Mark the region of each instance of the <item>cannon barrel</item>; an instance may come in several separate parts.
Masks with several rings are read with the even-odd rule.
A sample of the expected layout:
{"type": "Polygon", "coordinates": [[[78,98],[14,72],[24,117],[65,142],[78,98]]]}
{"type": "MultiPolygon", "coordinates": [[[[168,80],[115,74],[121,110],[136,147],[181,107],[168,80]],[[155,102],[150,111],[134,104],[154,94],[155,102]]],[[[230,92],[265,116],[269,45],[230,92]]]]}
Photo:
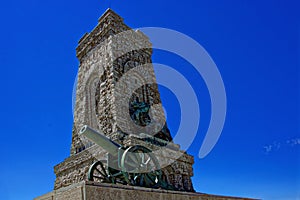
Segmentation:
{"type": "Polygon", "coordinates": [[[118,144],[111,140],[102,133],[95,130],[86,125],[82,127],[80,131],[79,136],[84,136],[92,142],[100,146],[108,152],[114,156],[117,156],[118,154],[118,149],[122,146],[118,144]]]}

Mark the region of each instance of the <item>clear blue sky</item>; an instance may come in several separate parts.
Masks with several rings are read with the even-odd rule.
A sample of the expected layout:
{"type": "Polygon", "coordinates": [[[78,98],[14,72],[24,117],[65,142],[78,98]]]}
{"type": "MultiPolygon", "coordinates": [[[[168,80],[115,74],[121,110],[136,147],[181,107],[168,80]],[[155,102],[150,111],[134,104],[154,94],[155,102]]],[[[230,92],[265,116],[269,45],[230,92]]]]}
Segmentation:
{"type": "MultiPolygon", "coordinates": [[[[209,53],[217,65],[224,81],[228,100],[227,118],[221,138],[211,153],[203,159],[196,158],[210,119],[210,102],[207,89],[200,75],[196,75],[188,63],[177,56],[161,51],[155,51],[152,59],[156,62],[169,65],[180,70],[190,81],[197,93],[201,106],[201,121],[197,137],[188,152],[195,156],[193,184],[198,192],[261,198],[271,200],[289,200],[300,199],[300,145],[298,140],[300,136],[299,119],[299,44],[299,5],[297,1],[272,0],[256,1],[234,0],[218,1],[214,0],[206,1],[201,0],[187,1],[155,0],[150,1],[138,0],[130,0],[122,1],[112,0],[112,8],[124,18],[126,23],[133,28],[150,26],[170,28],[186,34],[198,41],[209,53]]],[[[0,34],[1,42],[0,54],[1,68],[0,86],[1,90],[1,132],[0,199],[10,200],[31,199],[52,190],[55,178],[53,167],[69,155],[72,125],[72,89],[78,66],[75,51],[78,41],[84,33],[90,31],[97,23],[97,19],[108,7],[108,1],[93,0],[87,1],[30,0],[24,1],[3,1],[0,8],[1,30],[0,34]]],[[[168,122],[172,133],[176,132],[179,120],[178,113],[178,102],[167,88],[160,87],[163,102],[168,114],[168,122]]]]}

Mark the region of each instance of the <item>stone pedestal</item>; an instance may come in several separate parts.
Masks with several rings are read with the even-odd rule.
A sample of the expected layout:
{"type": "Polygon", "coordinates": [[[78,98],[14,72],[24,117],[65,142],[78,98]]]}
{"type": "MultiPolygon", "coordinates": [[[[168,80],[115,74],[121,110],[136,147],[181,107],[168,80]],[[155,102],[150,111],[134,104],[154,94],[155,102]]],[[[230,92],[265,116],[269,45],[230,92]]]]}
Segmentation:
{"type": "Polygon", "coordinates": [[[35,198],[35,200],[128,200],[154,200],[217,200],[251,200],[248,198],[244,198],[212,195],[201,193],[179,192],[166,190],[137,187],[121,185],[97,183],[85,181],[78,183],[51,192],[39,197],[35,198]]]}

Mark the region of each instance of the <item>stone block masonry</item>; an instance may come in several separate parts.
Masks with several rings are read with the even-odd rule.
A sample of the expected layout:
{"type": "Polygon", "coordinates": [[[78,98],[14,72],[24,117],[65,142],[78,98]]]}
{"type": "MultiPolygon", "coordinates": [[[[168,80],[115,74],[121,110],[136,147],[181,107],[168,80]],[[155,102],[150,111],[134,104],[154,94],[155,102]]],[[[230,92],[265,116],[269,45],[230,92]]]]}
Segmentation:
{"type": "Polygon", "coordinates": [[[233,197],[217,195],[213,195],[201,193],[182,192],[165,190],[144,188],[140,187],[126,186],[121,185],[97,183],[85,181],[79,183],[71,185],[71,186],[59,189],[39,197],[35,198],[35,200],[252,200],[248,198],[233,197]]]}

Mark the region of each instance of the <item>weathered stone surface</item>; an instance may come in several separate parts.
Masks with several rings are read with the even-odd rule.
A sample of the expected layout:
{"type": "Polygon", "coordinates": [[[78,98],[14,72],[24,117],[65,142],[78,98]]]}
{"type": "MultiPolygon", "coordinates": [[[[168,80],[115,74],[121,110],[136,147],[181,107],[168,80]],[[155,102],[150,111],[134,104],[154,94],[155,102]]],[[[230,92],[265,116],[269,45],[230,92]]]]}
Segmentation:
{"type": "Polygon", "coordinates": [[[98,147],[94,145],[94,146],[90,147],[88,151],[83,151],[77,154],[73,155],[66,159],[61,163],[57,165],[54,167],[54,171],[56,175],[55,186],[54,184],[54,189],[59,189],[57,188],[65,187],[70,185],[87,179],[87,175],[89,167],[97,160],[102,159],[107,157],[107,153],[100,147],[98,147]]]}
{"type": "Polygon", "coordinates": [[[244,198],[223,196],[206,194],[202,193],[198,193],[182,192],[147,188],[127,186],[121,185],[103,184],[97,184],[93,182],[83,182],[64,188],[59,189],[45,195],[36,198],[35,200],[99,200],[154,200],[152,199],[159,200],[251,200],[248,198],[244,198]]]}

